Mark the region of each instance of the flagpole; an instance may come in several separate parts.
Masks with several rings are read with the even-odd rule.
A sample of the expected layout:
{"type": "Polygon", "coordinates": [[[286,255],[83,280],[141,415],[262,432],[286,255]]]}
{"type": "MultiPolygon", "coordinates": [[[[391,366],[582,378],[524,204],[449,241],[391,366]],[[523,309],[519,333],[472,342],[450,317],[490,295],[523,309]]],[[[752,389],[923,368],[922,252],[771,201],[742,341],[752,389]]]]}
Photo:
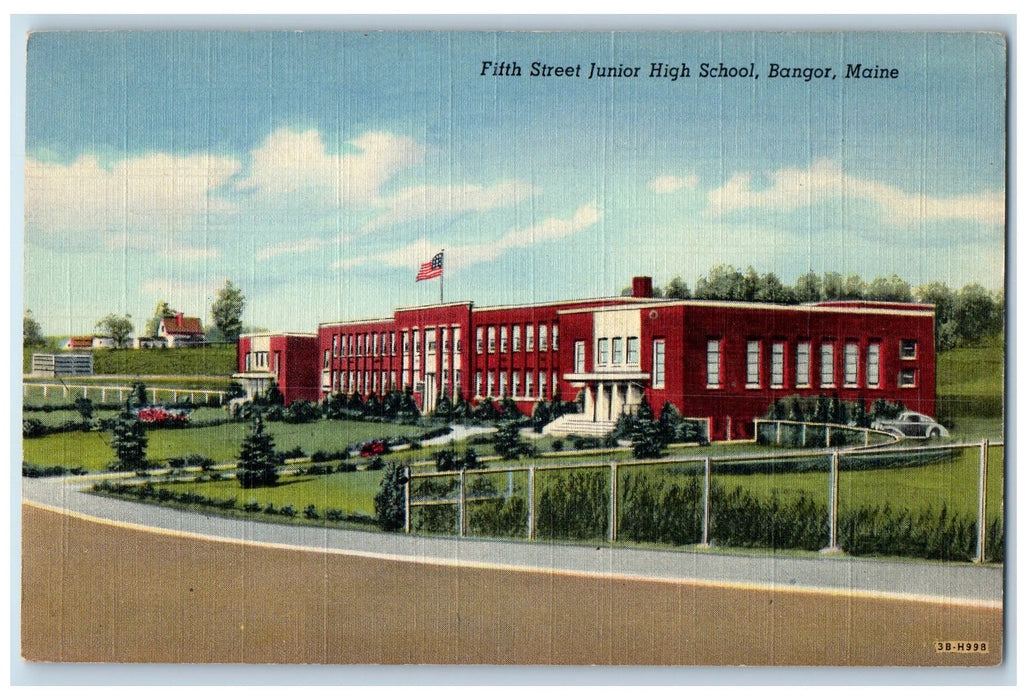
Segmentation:
{"type": "MultiPolygon", "coordinates": [[[[443,297],[444,286],[443,282],[445,265],[444,267],[444,257],[443,260],[443,265],[440,271],[439,279],[440,281],[440,305],[444,304],[443,297]]],[[[440,254],[444,254],[444,249],[440,249],[440,254]]]]}

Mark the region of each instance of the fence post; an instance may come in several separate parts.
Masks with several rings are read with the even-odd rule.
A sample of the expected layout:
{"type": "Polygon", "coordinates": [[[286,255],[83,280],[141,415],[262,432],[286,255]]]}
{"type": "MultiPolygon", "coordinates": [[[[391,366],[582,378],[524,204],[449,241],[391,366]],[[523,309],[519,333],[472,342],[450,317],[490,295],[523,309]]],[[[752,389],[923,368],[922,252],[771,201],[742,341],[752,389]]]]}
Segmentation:
{"type": "Polygon", "coordinates": [[[404,496],[405,507],[404,526],[404,533],[410,534],[411,518],[410,507],[411,485],[410,481],[411,473],[411,469],[408,465],[404,470],[405,471],[404,496]]]}
{"type": "Polygon", "coordinates": [[[612,542],[617,540],[617,519],[618,505],[617,500],[618,492],[617,463],[614,461],[610,461],[610,476],[611,484],[610,489],[609,540],[612,542]]]}
{"type": "Polygon", "coordinates": [[[825,446],[830,448],[831,444],[831,428],[830,424],[825,424],[825,446]]]}
{"type": "Polygon", "coordinates": [[[465,536],[466,530],[466,524],[465,520],[466,510],[466,492],[465,471],[461,469],[459,481],[459,498],[458,521],[459,536],[465,536]]]}
{"type": "Polygon", "coordinates": [[[533,540],[535,536],[534,508],[535,504],[535,467],[531,466],[528,470],[528,539],[533,540]]]}
{"type": "Polygon", "coordinates": [[[782,424],[779,420],[776,424],[776,444],[779,445],[781,444],[782,428],[782,424]]]}
{"type": "Polygon", "coordinates": [[[157,389],[155,388],[153,389],[152,390],[152,401],[155,405],[157,402],[157,389]]]}
{"type": "Polygon", "coordinates": [[[837,522],[838,500],[838,485],[839,455],[838,451],[833,451],[830,456],[829,501],[829,542],[827,547],[821,550],[822,553],[837,553],[840,551],[837,544],[837,522]]]}
{"type": "Polygon", "coordinates": [[[865,427],[864,432],[864,447],[869,447],[869,429],[865,427]]]}
{"type": "Polygon", "coordinates": [[[802,446],[805,447],[807,442],[807,425],[804,421],[802,424],[802,446]]]}
{"type": "Polygon", "coordinates": [[[983,563],[985,559],[986,521],[986,511],[987,499],[986,495],[988,460],[988,450],[989,444],[988,440],[983,440],[980,445],[979,472],[978,526],[977,531],[977,542],[975,563],[983,563]]]}
{"type": "Polygon", "coordinates": [[[710,541],[709,533],[710,519],[711,479],[711,457],[708,455],[704,457],[703,499],[702,534],[702,540],[699,546],[706,547],[710,547],[710,541]]]}

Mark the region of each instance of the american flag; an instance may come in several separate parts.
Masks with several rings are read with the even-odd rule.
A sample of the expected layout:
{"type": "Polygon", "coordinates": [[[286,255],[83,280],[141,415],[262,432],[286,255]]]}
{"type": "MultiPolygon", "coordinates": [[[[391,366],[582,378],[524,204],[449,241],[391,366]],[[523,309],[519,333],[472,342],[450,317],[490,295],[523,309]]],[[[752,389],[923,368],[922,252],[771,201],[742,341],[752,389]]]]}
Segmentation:
{"type": "Polygon", "coordinates": [[[415,281],[419,281],[431,279],[441,276],[443,272],[443,252],[439,252],[428,262],[422,264],[418,271],[415,281]]]}

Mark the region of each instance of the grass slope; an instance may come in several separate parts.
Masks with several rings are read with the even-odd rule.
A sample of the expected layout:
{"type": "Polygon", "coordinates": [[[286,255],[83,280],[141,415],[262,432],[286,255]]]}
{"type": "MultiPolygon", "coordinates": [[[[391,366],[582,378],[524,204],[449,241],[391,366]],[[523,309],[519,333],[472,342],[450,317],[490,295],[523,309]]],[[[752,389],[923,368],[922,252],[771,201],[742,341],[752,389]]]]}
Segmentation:
{"type": "MultiPolygon", "coordinates": [[[[236,345],[212,345],[193,348],[97,349],[92,350],[95,375],[156,375],[229,376],[236,370],[236,345]]],[[[23,358],[23,373],[28,374],[31,370],[31,351],[26,351],[23,358]]]]}

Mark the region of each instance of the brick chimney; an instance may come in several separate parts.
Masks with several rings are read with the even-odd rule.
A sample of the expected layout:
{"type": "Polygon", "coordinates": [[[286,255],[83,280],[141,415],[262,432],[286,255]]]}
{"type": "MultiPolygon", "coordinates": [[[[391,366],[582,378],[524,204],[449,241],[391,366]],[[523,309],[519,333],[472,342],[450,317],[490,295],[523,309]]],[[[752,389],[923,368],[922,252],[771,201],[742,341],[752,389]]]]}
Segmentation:
{"type": "MultiPolygon", "coordinates": [[[[183,325],[183,318],[184,314],[182,312],[178,312],[175,316],[177,326],[180,327],[183,325]]],[[[650,290],[651,288],[651,283],[650,285],[650,290]]]]}
{"type": "Polygon", "coordinates": [[[638,276],[633,278],[632,283],[632,297],[641,298],[651,298],[653,295],[653,289],[652,278],[647,276],[638,276]]]}

